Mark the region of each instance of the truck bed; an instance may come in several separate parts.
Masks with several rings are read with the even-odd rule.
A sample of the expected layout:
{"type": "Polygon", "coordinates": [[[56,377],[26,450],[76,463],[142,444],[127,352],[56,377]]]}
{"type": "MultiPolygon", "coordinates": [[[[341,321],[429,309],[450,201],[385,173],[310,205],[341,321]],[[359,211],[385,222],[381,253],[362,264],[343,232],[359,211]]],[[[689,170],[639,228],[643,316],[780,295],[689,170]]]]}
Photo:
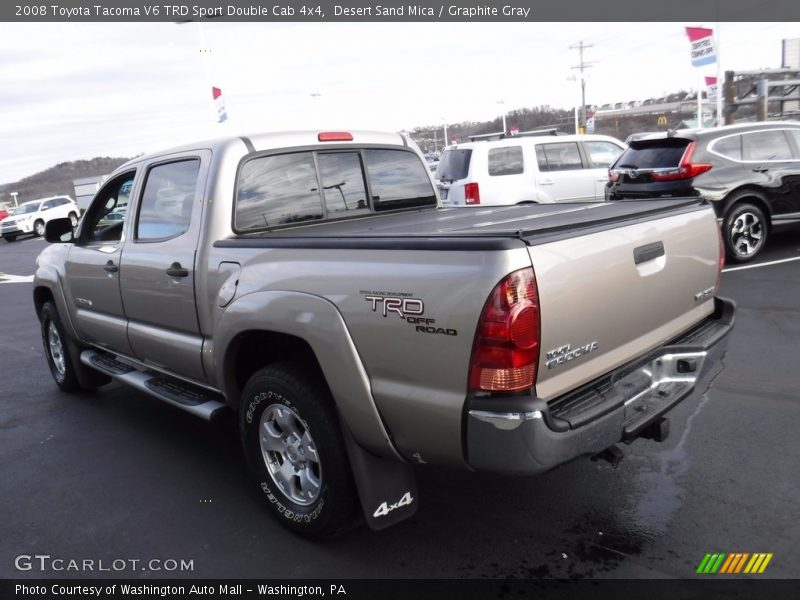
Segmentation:
{"type": "Polygon", "coordinates": [[[217,247],[251,247],[382,248],[486,250],[508,248],[510,239],[522,240],[529,245],[537,245],[584,235],[654,218],[675,215],[703,209],[707,204],[697,197],[665,200],[625,201],[609,203],[542,204],[501,207],[469,207],[442,209],[426,209],[410,212],[370,215],[363,218],[307,224],[265,232],[241,235],[216,242],[217,247]]]}

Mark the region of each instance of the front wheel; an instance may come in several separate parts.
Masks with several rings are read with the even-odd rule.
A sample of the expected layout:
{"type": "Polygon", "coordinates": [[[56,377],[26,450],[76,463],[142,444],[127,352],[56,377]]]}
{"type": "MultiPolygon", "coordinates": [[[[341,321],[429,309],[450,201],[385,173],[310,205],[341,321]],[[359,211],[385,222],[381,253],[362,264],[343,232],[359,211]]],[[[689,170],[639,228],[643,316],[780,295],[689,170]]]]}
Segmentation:
{"type": "Polygon", "coordinates": [[[36,237],[41,237],[44,235],[45,231],[45,223],[41,220],[37,220],[34,225],[34,233],[36,237]]]}
{"type": "Polygon", "coordinates": [[[78,218],[77,214],[73,212],[70,212],[68,216],[70,220],[71,225],[73,229],[77,226],[79,221],[78,218]]]}
{"type": "Polygon", "coordinates": [[[240,413],[240,430],[243,447],[249,467],[273,515],[285,526],[302,536],[314,539],[329,539],[347,531],[358,521],[359,503],[340,427],[331,395],[321,376],[314,370],[292,363],[279,363],[261,369],[251,377],[244,388],[240,413]]]}
{"type": "Polygon", "coordinates": [[[728,258],[735,262],[743,263],[754,259],[762,250],[766,242],[768,234],[768,225],[765,215],[759,207],[749,203],[741,203],[734,206],[724,221],[724,239],[728,258]]]}
{"type": "Polygon", "coordinates": [[[70,350],[56,306],[51,302],[46,302],[43,306],[40,313],[41,331],[45,355],[53,378],[60,389],[66,392],[77,392],[81,390],[81,386],[70,356],[70,350]]]}

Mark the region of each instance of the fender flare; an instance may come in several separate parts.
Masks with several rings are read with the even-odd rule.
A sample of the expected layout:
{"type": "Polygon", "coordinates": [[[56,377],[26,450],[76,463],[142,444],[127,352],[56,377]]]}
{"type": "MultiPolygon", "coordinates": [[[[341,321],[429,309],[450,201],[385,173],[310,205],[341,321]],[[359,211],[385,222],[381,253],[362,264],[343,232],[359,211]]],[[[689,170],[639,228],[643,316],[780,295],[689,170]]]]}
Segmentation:
{"type": "Polygon", "coordinates": [[[403,461],[393,444],[381,418],[373,398],[369,379],[343,318],[335,305],[327,299],[310,294],[290,291],[260,291],[241,296],[228,305],[214,325],[213,353],[218,357],[215,361],[216,381],[228,399],[235,401],[233,377],[231,345],[239,335],[250,332],[267,332],[280,333],[300,338],[308,344],[314,353],[344,422],[360,445],[379,456],[403,461]]]}

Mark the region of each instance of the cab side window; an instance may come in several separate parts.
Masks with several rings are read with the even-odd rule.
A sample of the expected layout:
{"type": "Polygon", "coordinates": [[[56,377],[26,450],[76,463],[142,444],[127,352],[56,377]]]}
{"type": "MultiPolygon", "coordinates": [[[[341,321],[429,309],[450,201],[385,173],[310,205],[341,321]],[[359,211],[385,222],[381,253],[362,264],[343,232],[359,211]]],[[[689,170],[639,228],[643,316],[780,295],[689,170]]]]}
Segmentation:
{"type": "Polygon", "coordinates": [[[156,165],[148,171],[140,204],[135,239],[145,241],[167,239],[179,236],[188,230],[191,219],[200,164],[199,158],[156,165]]]}
{"type": "Polygon", "coordinates": [[[536,145],[537,160],[539,164],[540,171],[557,171],[582,169],[583,165],[577,142],[561,142],[536,145]]]}
{"type": "Polygon", "coordinates": [[[782,130],[772,130],[749,133],[742,134],[742,151],[744,160],[757,161],[791,160],[792,156],[790,147],[787,138],[782,130]]]}
{"type": "Polygon", "coordinates": [[[113,243],[121,240],[124,226],[128,212],[128,205],[135,173],[129,172],[116,178],[103,187],[93,201],[86,216],[86,227],[89,232],[85,239],[90,243],[109,242],[113,243]]]}
{"type": "Polygon", "coordinates": [[[621,153],[623,149],[612,142],[604,141],[585,141],[584,145],[595,167],[609,167],[621,153]]]}
{"type": "Polygon", "coordinates": [[[488,171],[490,176],[499,176],[520,174],[524,172],[523,159],[523,155],[521,146],[509,146],[507,147],[493,148],[488,151],[488,171]]]}

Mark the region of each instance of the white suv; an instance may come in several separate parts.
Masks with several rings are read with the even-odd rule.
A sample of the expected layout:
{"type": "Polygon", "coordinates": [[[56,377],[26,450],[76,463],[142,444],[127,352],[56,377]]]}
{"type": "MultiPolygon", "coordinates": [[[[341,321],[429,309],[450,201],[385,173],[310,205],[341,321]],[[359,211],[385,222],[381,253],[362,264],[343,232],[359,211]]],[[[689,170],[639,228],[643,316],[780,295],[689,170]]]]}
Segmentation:
{"type": "Polygon", "coordinates": [[[60,218],[70,218],[74,228],[78,222],[79,209],[76,202],[68,196],[55,196],[26,202],[15,209],[14,214],[0,222],[0,235],[9,242],[15,241],[18,236],[31,233],[35,236],[43,236],[46,223],[53,219],[60,218]]]}
{"type": "Polygon", "coordinates": [[[510,205],[526,203],[583,202],[604,201],[609,166],[626,147],[624,143],[612,137],[600,135],[557,135],[553,130],[514,135],[494,134],[495,139],[457,144],[447,148],[442,155],[435,176],[443,206],[498,205],[510,205]]]}

